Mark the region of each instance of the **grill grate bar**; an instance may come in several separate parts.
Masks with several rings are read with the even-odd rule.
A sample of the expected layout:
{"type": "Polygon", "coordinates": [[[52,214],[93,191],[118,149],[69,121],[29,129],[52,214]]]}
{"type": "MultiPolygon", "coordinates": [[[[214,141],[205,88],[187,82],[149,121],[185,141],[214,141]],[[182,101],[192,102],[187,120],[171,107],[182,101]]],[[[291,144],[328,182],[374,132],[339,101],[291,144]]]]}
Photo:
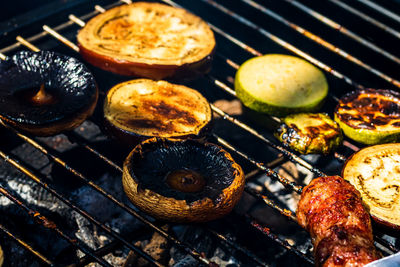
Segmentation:
{"type": "Polygon", "coordinates": [[[207,264],[211,263],[207,258],[203,256],[188,244],[182,242],[170,235],[165,231],[157,226],[140,214],[133,209],[121,202],[116,199],[113,195],[109,193],[86,177],[81,173],[68,165],[65,161],[51,153],[44,147],[37,142],[31,138],[27,136],[22,134],[16,130],[6,124],[0,120],[0,123],[13,132],[17,136],[37,149],[47,156],[54,162],[61,166],[78,178],[93,189],[114,203],[127,212],[131,215],[135,217],[143,223],[150,227],[161,235],[166,238],[201,262],[207,264]]]}
{"type": "Polygon", "coordinates": [[[363,19],[374,25],[384,31],[400,39],[400,32],[397,31],[382,23],[362,12],[354,8],[339,0],[329,0],[329,1],[351,13],[358,16],[363,19]]]}
{"type": "Polygon", "coordinates": [[[346,76],[335,70],[318,60],[314,58],[308,54],[302,51],[291,44],[283,40],[260,27],[243,17],[223,6],[219,4],[212,0],[200,0],[214,7],[224,13],[230,16],[236,20],[258,32],[264,36],[268,38],[279,45],[285,48],[308,61],[317,66],[336,77],[343,80],[347,83],[357,88],[361,89],[365,88],[365,87],[346,76]]]}
{"type": "Polygon", "coordinates": [[[357,0],[365,5],[366,5],[372,9],[373,9],[396,21],[396,22],[400,23],[400,16],[381,6],[368,0],[357,0]]]}
{"type": "Polygon", "coordinates": [[[50,260],[48,259],[39,252],[35,250],[29,245],[21,239],[17,237],[8,230],[1,224],[0,225],[0,230],[2,231],[8,236],[15,241],[21,246],[28,251],[38,258],[44,263],[51,266],[54,266],[54,263],[50,260]]]}
{"type": "MultiPolygon", "coordinates": [[[[229,245],[237,250],[242,252],[247,256],[253,259],[258,263],[262,265],[266,265],[263,261],[258,258],[256,259],[254,255],[248,250],[244,248],[233,242],[228,242],[225,237],[221,236],[223,235],[217,234],[216,237],[221,240],[228,243],[228,245],[229,245]]],[[[112,167],[116,169],[117,171],[124,172],[122,171],[124,170],[111,160],[109,159],[105,156],[101,154],[94,149],[84,143],[82,143],[79,141],[77,141],[78,144],[85,147],[86,149],[103,160],[112,167]]],[[[280,163],[283,159],[283,157],[279,157],[278,159],[277,157],[277,162],[274,161],[269,164],[266,165],[270,166],[272,166],[280,163]]],[[[206,228],[207,231],[210,228],[206,228]]],[[[76,134],[74,134],[74,138],[76,134]]],[[[217,232],[213,233],[214,234],[217,232]]]]}
{"type": "Polygon", "coordinates": [[[240,0],[243,2],[269,16],[289,27],[295,30],[304,36],[310,39],[329,50],[350,61],[351,62],[356,64],[388,82],[400,88],[400,82],[376,69],[359,59],[351,55],[345,51],[318,36],[303,28],[293,23],[286,19],[282,16],[278,14],[251,0],[240,0]]]}
{"type": "Polygon", "coordinates": [[[217,141],[219,143],[230,150],[234,152],[248,161],[263,171],[269,176],[277,180],[283,185],[286,187],[291,189],[296,192],[300,194],[302,191],[302,186],[290,181],[286,178],[280,175],[276,172],[269,168],[263,163],[261,163],[251,158],[251,157],[237,149],[230,144],[225,140],[217,136],[216,134],[212,134],[212,135],[217,141]]]}
{"type": "MultiPolygon", "coordinates": [[[[279,151],[284,153],[288,158],[295,161],[304,167],[312,171],[320,176],[326,176],[325,174],[316,168],[315,168],[305,161],[296,155],[281,146],[273,144],[272,142],[264,137],[260,134],[254,129],[227,114],[213,105],[214,104],[210,104],[212,110],[221,116],[225,119],[229,121],[252,134],[259,139],[266,143],[270,146],[279,151]]],[[[210,75],[207,75],[215,84],[229,93],[234,96],[236,96],[236,92],[218,80],[214,78],[210,75]]],[[[58,34],[52,34],[54,37],[66,45],[72,48],[77,52],[80,50],[77,46],[57,33],[58,34]],[[76,50],[72,47],[78,48],[78,50],[76,50]]],[[[79,25],[85,25],[85,22],[79,19],[75,15],[70,15],[70,19],[79,25]]],[[[101,12],[105,12],[105,9],[97,5],[97,9],[101,12]]]]}
{"type": "Polygon", "coordinates": [[[96,255],[93,250],[80,243],[79,240],[71,238],[58,228],[56,224],[48,219],[43,215],[42,215],[37,211],[31,209],[5,189],[4,187],[0,186],[0,193],[6,197],[14,203],[19,207],[27,212],[30,217],[38,224],[42,225],[44,227],[53,231],[58,235],[64,239],[69,243],[91,257],[100,264],[104,266],[112,267],[108,262],[101,258],[96,255]]]}
{"type": "MultiPolygon", "coordinates": [[[[43,38],[49,34],[48,32],[43,30],[43,31],[39,33],[28,38],[27,37],[27,41],[32,42],[38,41],[39,40],[43,38]]],[[[1,58],[2,53],[6,53],[11,51],[20,47],[21,43],[17,42],[0,50],[0,59],[4,59],[6,58],[1,58]]],[[[63,30],[73,25],[73,21],[67,21],[53,28],[55,29],[53,30],[58,31],[63,30]]],[[[100,13],[96,10],[82,16],[81,15],[81,19],[88,19],[100,13]]],[[[111,8],[121,4],[120,2],[125,2],[121,0],[114,3],[106,6],[107,8],[111,8]]]]}
{"type": "MultiPolygon", "coordinates": [[[[93,153],[97,156],[116,169],[122,172],[122,168],[97,151],[86,144],[82,143],[79,144],[84,147],[88,150],[93,153]]],[[[54,37],[60,41],[64,43],[69,47],[73,48],[75,45],[68,40],[64,37],[59,34],[58,33],[51,30],[51,31],[48,32],[54,37]]],[[[78,18],[77,19],[74,15],[70,15],[70,19],[77,23],[78,24],[82,24],[82,22],[85,23],[78,18]]],[[[244,249],[245,248],[237,247],[234,243],[233,247],[239,251],[243,251],[244,249]]],[[[77,134],[73,134],[73,137],[76,138],[82,139],[83,138],[79,138],[77,134]]],[[[31,44],[29,45],[35,48],[33,49],[37,49],[40,50],[38,48],[31,44]]],[[[246,255],[250,255],[252,253],[247,251],[246,255]]],[[[98,6],[99,11],[102,7],[98,6]]],[[[25,39],[24,42],[28,42],[25,39]]],[[[48,29],[50,29],[49,26],[48,29]]]]}
{"type": "MultiPolygon", "coordinates": [[[[250,47],[226,33],[221,30],[218,28],[212,25],[211,25],[214,31],[218,33],[232,41],[234,43],[238,45],[242,48],[254,55],[262,55],[261,53],[250,47]]],[[[77,142],[88,150],[90,151],[116,169],[120,171],[122,170],[119,166],[100,153],[89,146],[84,142],[82,141],[77,142]]],[[[327,71],[339,78],[343,79],[350,84],[357,87],[360,88],[362,88],[362,86],[356,83],[353,83],[349,78],[342,75],[342,77],[339,77],[341,74],[336,72],[339,76],[335,75],[335,71],[327,67],[328,68],[332,71],[327,71]],[[349,79],[349,81],[345,80],[348,79],[349,79]],[[334,73],[330,72],[333,71],[334,73]]],[[[254,164],[260,169],[265,171],[265,165],[263,169],[263,164],[255,161],[250,158],[242,152],[236,150],[232,150],[234,151],[240,155],[242,156],[247,156],[247,158],[245,157],[245,158],[254,164]],[[259,166],[256,165],[258,164],[259,166]]],[[[79,22],[80,19],[72,15],[69,16],[71,24],[73,22],[74,22],[81,26],[82,26],[79,22]]],[[[214,82],[217,86],[221,87],[221,86],[229,89],[234,93],[230,88],[219,81],[218,80],[214,80],[214,82]]],[[[238,66],[237,64],[232,61],[228,59],[227,58],[226,63],[234,68],[237,68],[238,66]]],[[[64,163],[66,165],[62,165],[62,163],[58,163],[57,160],[54,160],[52,154],[51,158],[59,164],[60,164],[66,168],[66,169],[71,171],[68,166],[64,163]]],[[[227,143],[223,146],[230,148],[231,147],[233,147],[227,143]]],[[[203,1],[209,3],[214,1],[207,0],[203,0],[203,1]]],[[[387,242],[388,241],[381,239],[384,241],[389,245],[390,248],[391,244],[387,242]]],[[[294,47],[289,44],[288,45],[289,47],[293,47],[294,49],[298,49],[294,47]]],[[[57,30],[59,29],[58,26],[53,29],[57,30]]],[[[167,0],[163,1],[166,2],[174,2],[167,0]]],[[[93,15],[97,14],[99,12],[91,12],[94,13],[93,15]]],[[[74,136],[78,137],[78,135],[74,133],[73,132],[74,136]]],[[[124,1],[121,2],[131,2],[128,0],[124,1]]],[[[44,153],[49,156],[49,154],[42,151],[44,153]]],[[[216,136],[217,140],[219,137],[214,135],[215,138],[216,136]]],[[[312,263],[312,261],[313,260],[309,261],[311,259],[307,260],[312,263]]],[[[83,18],[87,15],[80,17],[83,18]]],[[[83,138],[79,136],[81,140],[83,138]]],[[[222,139],[218,141],[224,141],[222,139]]],[[[287,42],[280,40],[285,43],[287,42]]],[[[302,53],[303,53],[302,51],[298,50],[299,51],[302,53]]],[[[53,36],[57,34],[52,34],[53,36]]],[[[0,58],[1,56],[3,54],[0,54],[0,58]]],[[[34,144],[33,146],[37,148],[34,144]]],[[[79,175],[74,174],[79,177],[79,175]]],[[[261,32],[265,30],[261,29],[262,30],[261,32]]],[[[58,39],[60,39],[56,37],[57,36],[54,36],[58,39]]],[[[290,50],[287,46],[286,48],[287,48],[290,50]]],[[[99,192],[103,194],[103,193],[99,191],[99,192]]],[[[254,226],[256,227],[256,223],[254,226]]],[[[285,242],[287,241],[283,241],[281,242],[285,242]]],[[[259,31],[261,30],[256,29],[259,31]]],[[[267,33],[269,32],[264,31],[267,33]]],[[[268,37],[271,39],[273,38],[268,37]]],[[[304,53],[306,56],[307,54],[304,53]]],[[[175,6],[177,6],[176,3],[175,6]]],[[[255,25],[254,25],[254,26],[258,27],[255,25]]],[[[278,44],[280,44],[279,41],[278,44]]],[[[1,51],[5,50],[3,49],[4,50],[0,50],[1,51]]],[[[320,66],[317,64],[316,64],[316,65],[320,66]]],[[[16,133],[17,135],[19,134],[17,133],[16,133]]],[[[108,194],[105,192],[104,192],[104,193],[108,194]]],[[[264,202],[266,202],[265,199],[264,202]]],[[[276,209],[280,207],[275,208],[276,209]]],[[[289,248],[288,248],[288,249],[292,250],[289,248]]],[[[302,257],[301,254],[300,257],[302,257]]],[[[241,0],[244,1],[246,0],[241,0]]]]}
{"type": "Polygon", "coordinates": [[[206,227],[207,232],[208,231],[216,237],[229,245],[237,250],[241,252],[251,259],[259,264],[259,265],[264,266],[270,266],[267,264],[258,257],[256,255],[245,248],[239,245],[235,242],[233,241],[229,238],[219,233],[208,227],[206,227]]]}
{"type": "MultiPolygon", "coordinates": [[[[265,204],[274,209],[278,211],[283,215],[294,222],[297,223],[297,219],[295,215],[292,211],[285,209],[283,209],[277,205],[274,201],[270,199],[266,196],[258,192],[254,189],[249,187],[245,187],[246,192],[255,197],[260,198],[262,199],[265,204]]],[[[391,244],[391,243],[376,234],[374,235],[375,243],[376,244],[381,245],[377,247],[381,250],[381,246],[393,253],[396,253],[400,251],[391,244]]],[[[383,250],[382,250],[384,252],[388,252],[383,250]]]]}
{"type": "Polygon", "coordinates": [[[0,156],[8,163],[23,173],[46,190],[52,194],[75,211],[102,229],[109,234],[123,243],[132,250],[150,262],[157,266],[164,266],[155,260],[140,248],[135,246],[131,244],[120,235],[109,227],[102,223],[80,208],[75,205],[55,190],[51,185],[47,184],[30,170],[12,158],[8,155],[1,151],[0,152],[0,156]]]}
{"type": "Polygon", "coordinates": [[[274,144],[273,142],[266,138],[255,130],[256,129],[252,128],[246,124],[224,112],[218,108],[211,104],[210,104],[213,111],[219,115],[224,119],[245,130],[253,135],[257,138],[265,143],[269,146],[278,151],[284,154],[288,159],[297,163],[320,176],[326,176],[326,174],[325,174],[298,156],[286,149],[279,145],[274,144]]]}
{"type": "Polygon", "coordinates": [[[273,240],[283,247],[290,251],[294,253],[299,257],[311,264],[314,265],[314,261],[307,255],[299,250],[295,247],[291,245],[285,240],[280,239],[277,235],[273,234],[269,228],[263,226],[255,220],[248,218],[248,219],[253,227],[269,238],[273,240]]]}
{"type": "Polygon", "coordinates": [[[296,7],[307,14],[313,17],[321,22],[338,31],[350,38],[365,46],[387,58],[396,63],[400,65],[400,58],[399,58],[384,50],[380,48],[374,44],[343,26],[328,18],[295,0],[284,0],[296,7]]]}

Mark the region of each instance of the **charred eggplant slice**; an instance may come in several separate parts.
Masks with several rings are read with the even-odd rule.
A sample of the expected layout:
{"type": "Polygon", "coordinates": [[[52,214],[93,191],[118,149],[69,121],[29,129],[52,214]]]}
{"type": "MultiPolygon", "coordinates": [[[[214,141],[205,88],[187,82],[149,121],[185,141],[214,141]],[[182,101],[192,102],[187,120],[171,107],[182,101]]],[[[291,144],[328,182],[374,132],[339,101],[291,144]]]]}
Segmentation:
{"type": "Polygon", "coordinates": [[[169,221],[184,222],[201,222],[213,220],[229,213],[241,197],[244,187],[244,175],[241,168],[226,151],[211,143],[202,143],[192,140],[180,141],[156,138],[152,138],[145,141],[135,147],[124,162],[123,173],[123,186],[128,197],[137,207],[156,218],[169,221]]]}
{"type": "Polygon", "coordinates": [[[342,173],[343,178],[350,182],[360,193],[363,201],[369,209],[370,213],[375,220],[391,228],[400,229],[400,143],[392,143],[390,144],[383,144],[371,146],[360,150],[351,156],[346,163],[342,173]]]}
{"type": "Polygon", "coordinates": [[[99,68],[119,74],[124,75],[156,79],[174,78],[175,79],[195,77],[210,70],[212,55],[216,45],[214,35],[209,26],[200,18],[182,9],[158,3],[137,2],[116,7],[96,16],[87,23],[77,36],[80,52],[85,60],[99,68]]]}
{"type": "Polygon", "coordinates": [[[74,58],[48,51],[42,51],[37,53],[28,51],[21,51],[5,61],[0,61],[0,119],[14,127],[38,136],[50,136],[66,130],[70,130],[80,125],[86,118],[92,114],[97,103],[98,91],[95,81],[92,75],[84,65],[74,58]]]}
{"type": "Polygon", "coordinates": [[[118,84],[109,90],[104,106],[104,115],[106,119],[106,125],[113,135],[126,143],[136,144],[140,141],[152,137],[179,138],[197,138],[201,137],[209,130],[212,119],[212,112],[208,101],[196,90],[180,85],[169,83],[165,81],[156,81],[145,79],[137,79],[118,84]]]}
{"type": "Polygon", "coordinates": [[[303,154],[317,153],[320,154],[328,154],[333,151],[341,144],[343,137],[339,125],[332,120],[327,114],[317,113],[316,114],[310,113],[301,113],[290,115],[282,119],[283,123],[278,129],[275,135],[283,144],[303,154]]]}
{"type": "Polygon", "coordinates": [[[400,140],[400,94],[394,91],[388,90],[365,89],[363,90],[351,92],[340,99],[335,111],[335,121],[337,121],[344,132],[345,135],[358,142],[365,144],[378,144],[383,143],[396,142],[400,140]]]}

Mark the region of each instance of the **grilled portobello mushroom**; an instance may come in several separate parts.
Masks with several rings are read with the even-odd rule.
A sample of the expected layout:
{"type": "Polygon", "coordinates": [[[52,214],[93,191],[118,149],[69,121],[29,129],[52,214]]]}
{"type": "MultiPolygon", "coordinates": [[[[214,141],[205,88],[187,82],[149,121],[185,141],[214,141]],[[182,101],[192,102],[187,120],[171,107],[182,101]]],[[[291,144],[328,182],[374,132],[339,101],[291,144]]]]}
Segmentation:
{"type": "Polygon", "coordinates": [[[83,64],[74,58],[49,51],[32,52],[28,51],[21,51],[6,60],[0,62],[0,119],[18,129],[39,136],[49,136],[57,134],[63,131],[74,129],[93,113],[98,97],[98,90],[93,76],[83,64]]]}
{"type": "Polygon", "coordinates": [[[200,18],[183,9],[157,3],[136,2],[132,4],[118,6],[94,17],[79,32],[77,39],[82,57],[90,63],[99,68],[119,74],[155,79],[171,79],[192,78],[206,72],[210,69],[212,56],[216,45],[214,35],[209,26],[200,18]]]}
{"type": "Polygon", "coordinates": [[[203,222],[213,220],[223,216],[230,212],[239,200],[244,189],[244,174],[241,168],[232,158],[229,153],[218,146],[210,143],[203,143],[193,140],[186,140],[182,141],[167,139],[153,138],[144,141],[135,147],[124,162],[122,179],[125,192],[134,205],[156,218],[169,221],[180,222],[203,222]]]}
{"type": "Polygon", "coordinates": [[[332,120],[327,114],[317,113],[300,113],[287,116],[282,119],[283,124],[276,131],[275,136],[285,145],[303,154],[317,153],[328,154],[335,149],[341,144],[343,137],[339,125],[332,120]]]}
{"type": "Polygon", "coordinates": [[[342,173],[343,178],[351,183],[360,193],[364,203],[368,208],[372,218],[378,222],[395,229],[400,229],[400,143],[390,143],[371,146],[360,150],[352,155],[345,164],[342,173]]]}
{"type": "Polygon", "coordinates": [[[317,68],[306,61],[299,58],[287,55],[271,54],[253,58],[243,63],[237,72],[235,78],[235,89],[238,97],[246,107],[257,112],[265,113],[276,116],[283,116],[294,113],[309,112],[316,111],[321,107],[328,92],[328,85],[324,74],[317,68]]]}
{"type": "Polygon", "coordinates": [[[140,141],[152,137],[176,138],[180,139],[185,138],[201,138],[211,128],[212,116],[212,112],[208,101],[197,91],[186,86],[169,83],[165,81],[155,81],[147,79],[137,79],[118,84],[109,90],[104,105],[104,113],[107,129],[115,136],[126,143],[136,144],[140,141]]]}
{"type": "Polygon", "coordinates": [[[400,140],[400,95],[397,91],[386,90],[366,89],[348,93],[341,98],[335,110],[335,119],[339,124],[346,136],[360,143],[367,144],[378,144],[383,143],[396,142],[400,140]]]}

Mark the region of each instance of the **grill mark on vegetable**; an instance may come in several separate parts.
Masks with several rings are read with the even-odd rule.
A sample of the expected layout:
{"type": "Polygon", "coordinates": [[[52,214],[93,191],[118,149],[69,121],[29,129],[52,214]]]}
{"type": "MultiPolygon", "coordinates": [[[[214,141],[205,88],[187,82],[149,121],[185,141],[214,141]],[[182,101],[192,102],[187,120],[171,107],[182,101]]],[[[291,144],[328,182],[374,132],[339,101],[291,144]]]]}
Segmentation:
{"type": "Polygon", "coordinates": [[[399,100],[397,97],[384,94],[380,94],[373,92],[378,95],[374,97],[368,89],[366,92],[360,92],[343,97],[340,101],[337,111],[337,117],[351,127],[355,128],[368,129],[373,130],[380,126],[389,125],[400,128],[400,122],[395,122],[391,123],[391,121],[400,119],[400,105],[399,100]],[[354,111],[350,113],[349,111],[354,111]]]}

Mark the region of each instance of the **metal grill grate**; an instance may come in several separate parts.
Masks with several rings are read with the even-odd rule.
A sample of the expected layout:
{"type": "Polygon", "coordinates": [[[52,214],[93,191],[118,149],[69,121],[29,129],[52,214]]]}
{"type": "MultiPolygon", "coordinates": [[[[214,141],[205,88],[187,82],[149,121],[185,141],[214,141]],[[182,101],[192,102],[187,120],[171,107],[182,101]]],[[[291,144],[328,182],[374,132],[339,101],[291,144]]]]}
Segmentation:
{"type": "MultiPolygon", "coordinates": [[[[400,83],[397,79],[400,60],[394,48],[399,44],[400,26],[396,14],[384,7],[367,0],[359,0],[362,6],[346,0],[330,0],[319,3],[309,0],[262,1],[242,0],[238,1],[204,0],[194,2],[163,0],[167,4],[185,8],[204,18],[216,34],[218,44],[212,72],[193,84],[193,88],[219,89],[216,93],[203,93],[210,99],[235,99],[235,93],[232,87],[233,76],[240,63],[252,56],[258,56],[264,53],[292,53],[307,60],[327,72],[331,88],[326,111],[331,112],[339,97],[346,91],[368,87],[382,87],[399,90],[400,83]]],[[[344,146],[333,156],[319,157],[316,161],[306,157],[301,157],[276,143],[269,132],[259,126],[226,113],[212,103],[211,108],[223,120],[233,125],[235,131],[243,131],[249,141],[262,143],[269,155],[260,161],[260,156],[252,146],[229,136],[223,138],[217,128],[209,139],[231,151],[246,165],[248,181],[261,172],[284,185],[289,191],[300,193],[304,184],[295,182],[276,171],[289,160],[319,177],[327,174],[338,174],[339,170],[329,169],[329,162],[336,161],[340,165],[348,155],[358,149],[351,141],[345,139],[344,146]]],[[[74,167],[76,163],[65,160],[61,154],[39,139],[25,135],[2,123],[11,135],[32,146],[49,159],[53,164],[58,165],[128,214],[135,217],[147,227],[165,237],[179,249],[197,259],[199,263],[210,264],[214,262],[192,244],[180,240],[144,214],[125,204],[74,167]]],[[[24,47],[36,51],[43,47],[53,49],[77,57],[79,49],[74,43],[77,26],[83,27],[86,20],[114,6],[131,2],[127,0],[109,4],[103,8],[97,4],[94,11],[84,15],[69,15],[69,21],[53,27],[43,25],[43,31],[26,38],[18,36],[16,43],[0,50],[0,59],[5,59],[6,55],[24,47]],[[73,50],[69,51],[56,42],[60,42],[73,50]]],[[[0,148],[0,157],[75,211],[97,226],[114,239],[154,265],[163,265],[105,223],[100,221],[71,201],[53,185],[47,182],[47,178],[5,149],[0,148]]],[[[79,240],[66,234],[61,227],[19,199],[7,189],[1,186],[0,193],[9,199],[27,213],[35,223],[51,230],[86,255],[77,264],[85,264],[94,261],[103,266],[110,266],[103,256],[114,249],[109,244],[95,251],[79,240]]],[[[272,230],[249,214],[237,218],[291,253],[304,260],[300,265],[314,264],[311,254],[272,230]]],[[[214,229],[211,225],[192,226],[199,227],[233,250],[244,254],[252,264],[268,266],[272,256],[253,251],[214,229]]],[[[296,221],[295,215],[266,191],[246,184],[245,192],[287,218],[287,222],[296,221]]],[[[92,146],[89,141],[75,131],[66,133],[67,137],[120,174],[123,170],[118,162],[92,146]]],[[[46,264],[53,265],[58,264],[49,258],[53,256],[41,253],[4,225],[0,225],[0,230],[46,264]]],[[[376,246],[386,255],[398,251],[389,233],[382,233],[378,228],[374,230],[376,246]]],[[[100,121],[93,120],[97,125],[100,121]]]]}

